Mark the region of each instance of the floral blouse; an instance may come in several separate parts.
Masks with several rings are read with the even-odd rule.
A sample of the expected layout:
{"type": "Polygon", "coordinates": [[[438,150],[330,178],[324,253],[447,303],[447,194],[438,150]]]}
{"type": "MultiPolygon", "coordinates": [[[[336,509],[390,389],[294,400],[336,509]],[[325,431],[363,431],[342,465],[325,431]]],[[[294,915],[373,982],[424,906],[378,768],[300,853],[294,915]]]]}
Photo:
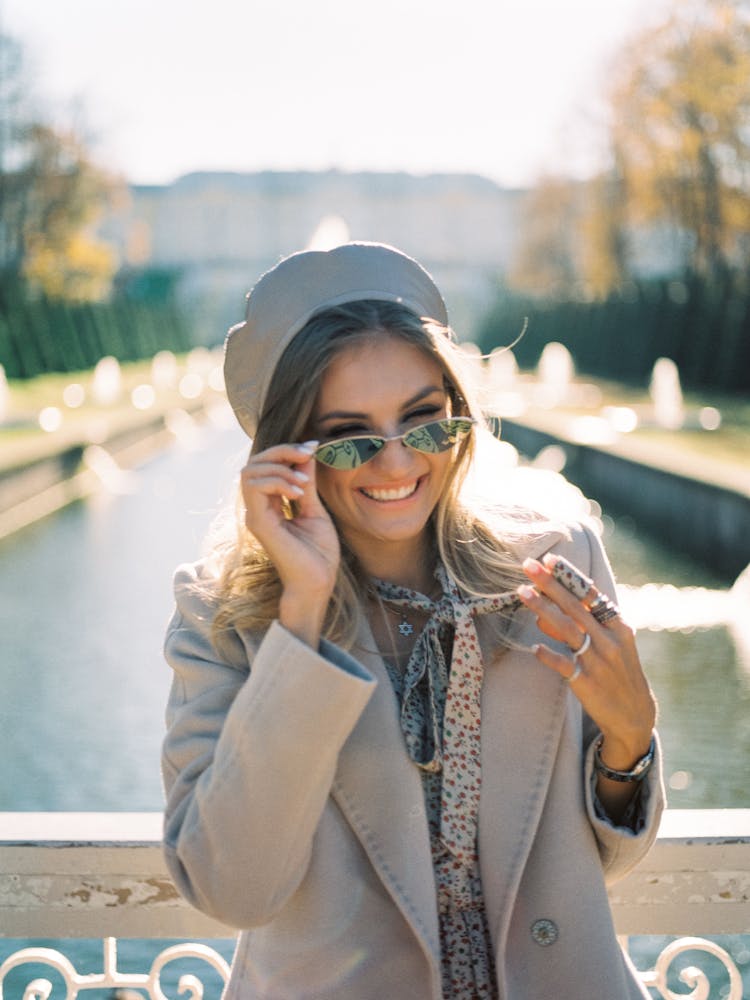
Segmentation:
{"type": "Polygon", "coordinates": [[[492,1000],[497,997],[494,957],[483,898],[477,849],[478,806],[481,783],[480,728],[480,703],[483,666],[474,620],[477,614],[513,610],[520,604],[514,592],[491,598],[464,599],[441,565],[436,573],[444,592],[437,603],[414,591],[378,581],[374,582],[380,597],[407,612],[410,607],[431,615],[417,640],[403,675],[393,664],[385,663],[400,706],[402,729],[409,754],[420,769],[426,805],[439,914],[443,995],[452,1000],[492,1000]]]}

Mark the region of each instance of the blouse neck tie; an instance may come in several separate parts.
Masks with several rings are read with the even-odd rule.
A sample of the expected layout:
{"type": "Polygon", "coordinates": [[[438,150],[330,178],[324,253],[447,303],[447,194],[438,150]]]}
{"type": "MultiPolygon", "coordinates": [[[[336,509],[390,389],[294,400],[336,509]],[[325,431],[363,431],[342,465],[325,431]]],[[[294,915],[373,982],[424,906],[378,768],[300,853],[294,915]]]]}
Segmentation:
{"type": "Polygon", "coordinates": [[[472,868],[477,864],[477,828],[481,775],[480,710],[483,663],[475,622],[476,615],[516,610],[522,604],[514,591],[481,598],[464,597],[440,563],[435,574],[442,587],[442,596],[436,601],[418,592],[379,580],[373,581],[379,596],[393,606],[425,612],[430,617],[415,643],[403,676],[400,721],[409,757],[425,772],[442,772],[440,839],[451,855],[465,867],[472,868]],[[446,650],[450,648],[451,632],[453,640],[450,667],[446,663],[446,650]]]}

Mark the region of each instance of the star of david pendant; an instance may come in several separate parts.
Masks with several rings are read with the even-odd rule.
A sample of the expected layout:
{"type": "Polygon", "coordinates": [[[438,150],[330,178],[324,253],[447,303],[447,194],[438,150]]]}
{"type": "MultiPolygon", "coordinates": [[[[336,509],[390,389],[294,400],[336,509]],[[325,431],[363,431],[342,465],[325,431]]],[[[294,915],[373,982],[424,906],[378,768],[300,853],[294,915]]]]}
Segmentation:
{"type": "Polygon", "coordinates": [[[404,618],[399,625],[398,628],[399,633],[403,636],[410,636],[413,634],[414,630],[413,626],[404,618]]]}

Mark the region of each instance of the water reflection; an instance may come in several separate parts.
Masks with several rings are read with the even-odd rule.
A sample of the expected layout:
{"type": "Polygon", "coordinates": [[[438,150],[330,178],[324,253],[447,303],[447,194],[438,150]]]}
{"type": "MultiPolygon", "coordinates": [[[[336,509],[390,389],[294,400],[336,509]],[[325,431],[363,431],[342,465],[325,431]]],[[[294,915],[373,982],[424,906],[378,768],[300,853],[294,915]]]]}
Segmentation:
{"type": "Polygon", "coordinates": [[[194,436],[187,447],[177,446],[134,472],[139,489],[131,493],[102,492],[0,542],[0,661],[3,667],[3,697],[0,708],[3,766],[0,770],[0,810],[159,810],[162,805],[158,763],[169,677],[161,656],[162,635],[171,610],[171,575],[178,562],[198,558],[206,528],[229,495],[245,446],[241,434],[203,429],[202,449],[196,452],[194,436]]]}
{"type": "MultiPolygon", "coordinates": [[[[161,655],[162,635],[171,610],[171,575],[178,562],[198,558],[206,529],[219,509],[227,504],[248,445],[239,431],[221,427],[221,414],[209,428],[175,417],[176,446],[135,471],[135,492],[103,492],[0,542],[0,650],[4,695],[0,708],[3,767],[0,771],[0,810],[160,810],[159,754],[169,674],[161,655]]],[[[605,517],[606,543],[622,589],[621,600],[628,616],[642,627],[638,641],[659,701],[672,808],[750,806],[747,772],[750,761],[750,659],[737,598],[742,595],[694,563],[639,536],[625,518],[614,524],[605,517]]]]}
{"type": "Polygon", "coordinates": [[[608,527],[606,542],[620,585],[619,593],[624,613],[639,629],[638,646],[659,703],[660,717],[659,726],[664,746],[669,805],[673,808],[719,808],[748,807],[750,800],[747,777],[750,760],[750,653],[746,620],[742,616],[742,602],[747,607],[747,570],[732,588],[687,558],[662,548],[655,542],[635,533],[627,518],[608,527]]]}
{"type": "Polygon", "coordinates": [[[668,633],[668,648],[662,638],[666,633],[646,633],[641,636],[640,647],[660,702],[661,726],[668,765],[667,778],[673,790],[669,800],[672,808],[748,806],[748,762],[750,758],[750,695],[747,672],[733,669],[733,644],[726,629],[715,628],[690,634],[668,633]],[[691,780],[674,780],[675,772],[684,772],[691,780]]]}
{"type": "Polygon", "coordinates": [[[640,587],[622,585],[619,589],[620,604],[629,623],[639,630],[647,629],[651,631],[674,630],[691,633],[697,629],[724,626],[733,640],[739,665],[750,675],[750,622],[747,617],[747,609],[750,604],[750,570],[746,569],[730,590],[701,587],[689,587],[679,588],[671,584],[648,583],[640,587]]]}

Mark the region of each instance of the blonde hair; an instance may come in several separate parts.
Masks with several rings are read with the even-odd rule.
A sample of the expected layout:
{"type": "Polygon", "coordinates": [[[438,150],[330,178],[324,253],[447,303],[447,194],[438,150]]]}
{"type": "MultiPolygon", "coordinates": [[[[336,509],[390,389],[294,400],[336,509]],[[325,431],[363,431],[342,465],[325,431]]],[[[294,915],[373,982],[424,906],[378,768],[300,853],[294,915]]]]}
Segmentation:
{"type": "MultiPolygon", "coordinates": [[[[401,304],[376,300],[363,300],[324,310],[312,317],[287,347],[274,372],[251,451],[254,455],[278,443],[306,440],[312,411],[325,373],[335,355],[345,347],[382,335],[403,339],[440,365],[453,415],[471,415],[481,423],[483,418],[463,371],[465,366],[450,329],[415,314],[401,304]]],[[[525,577],[508,541],[527,532],[527,518],[510,509],[481,512],[461,500],[461,489],[476,453],[473,434],[456,446],[456,455],[431,522],[437,554],[460,588],[471,595],[490,595],[515,588],[525,577]]],[[[207,593],[216,609],[213,625],[214,640],[219,644],[225,632],[244,628],[261,635],[277,616],[281,585],[275,567],[256,538],[245,528],[243,513],[238,506],[236,539],[217,547],[212,555],[219,560],[218,574],[207,593]]],[[[324,626],[324,636],[351,650],[361,622],[363,596],[369,584],[355,557],[342,540],[342,558],[324,626]]]]}

